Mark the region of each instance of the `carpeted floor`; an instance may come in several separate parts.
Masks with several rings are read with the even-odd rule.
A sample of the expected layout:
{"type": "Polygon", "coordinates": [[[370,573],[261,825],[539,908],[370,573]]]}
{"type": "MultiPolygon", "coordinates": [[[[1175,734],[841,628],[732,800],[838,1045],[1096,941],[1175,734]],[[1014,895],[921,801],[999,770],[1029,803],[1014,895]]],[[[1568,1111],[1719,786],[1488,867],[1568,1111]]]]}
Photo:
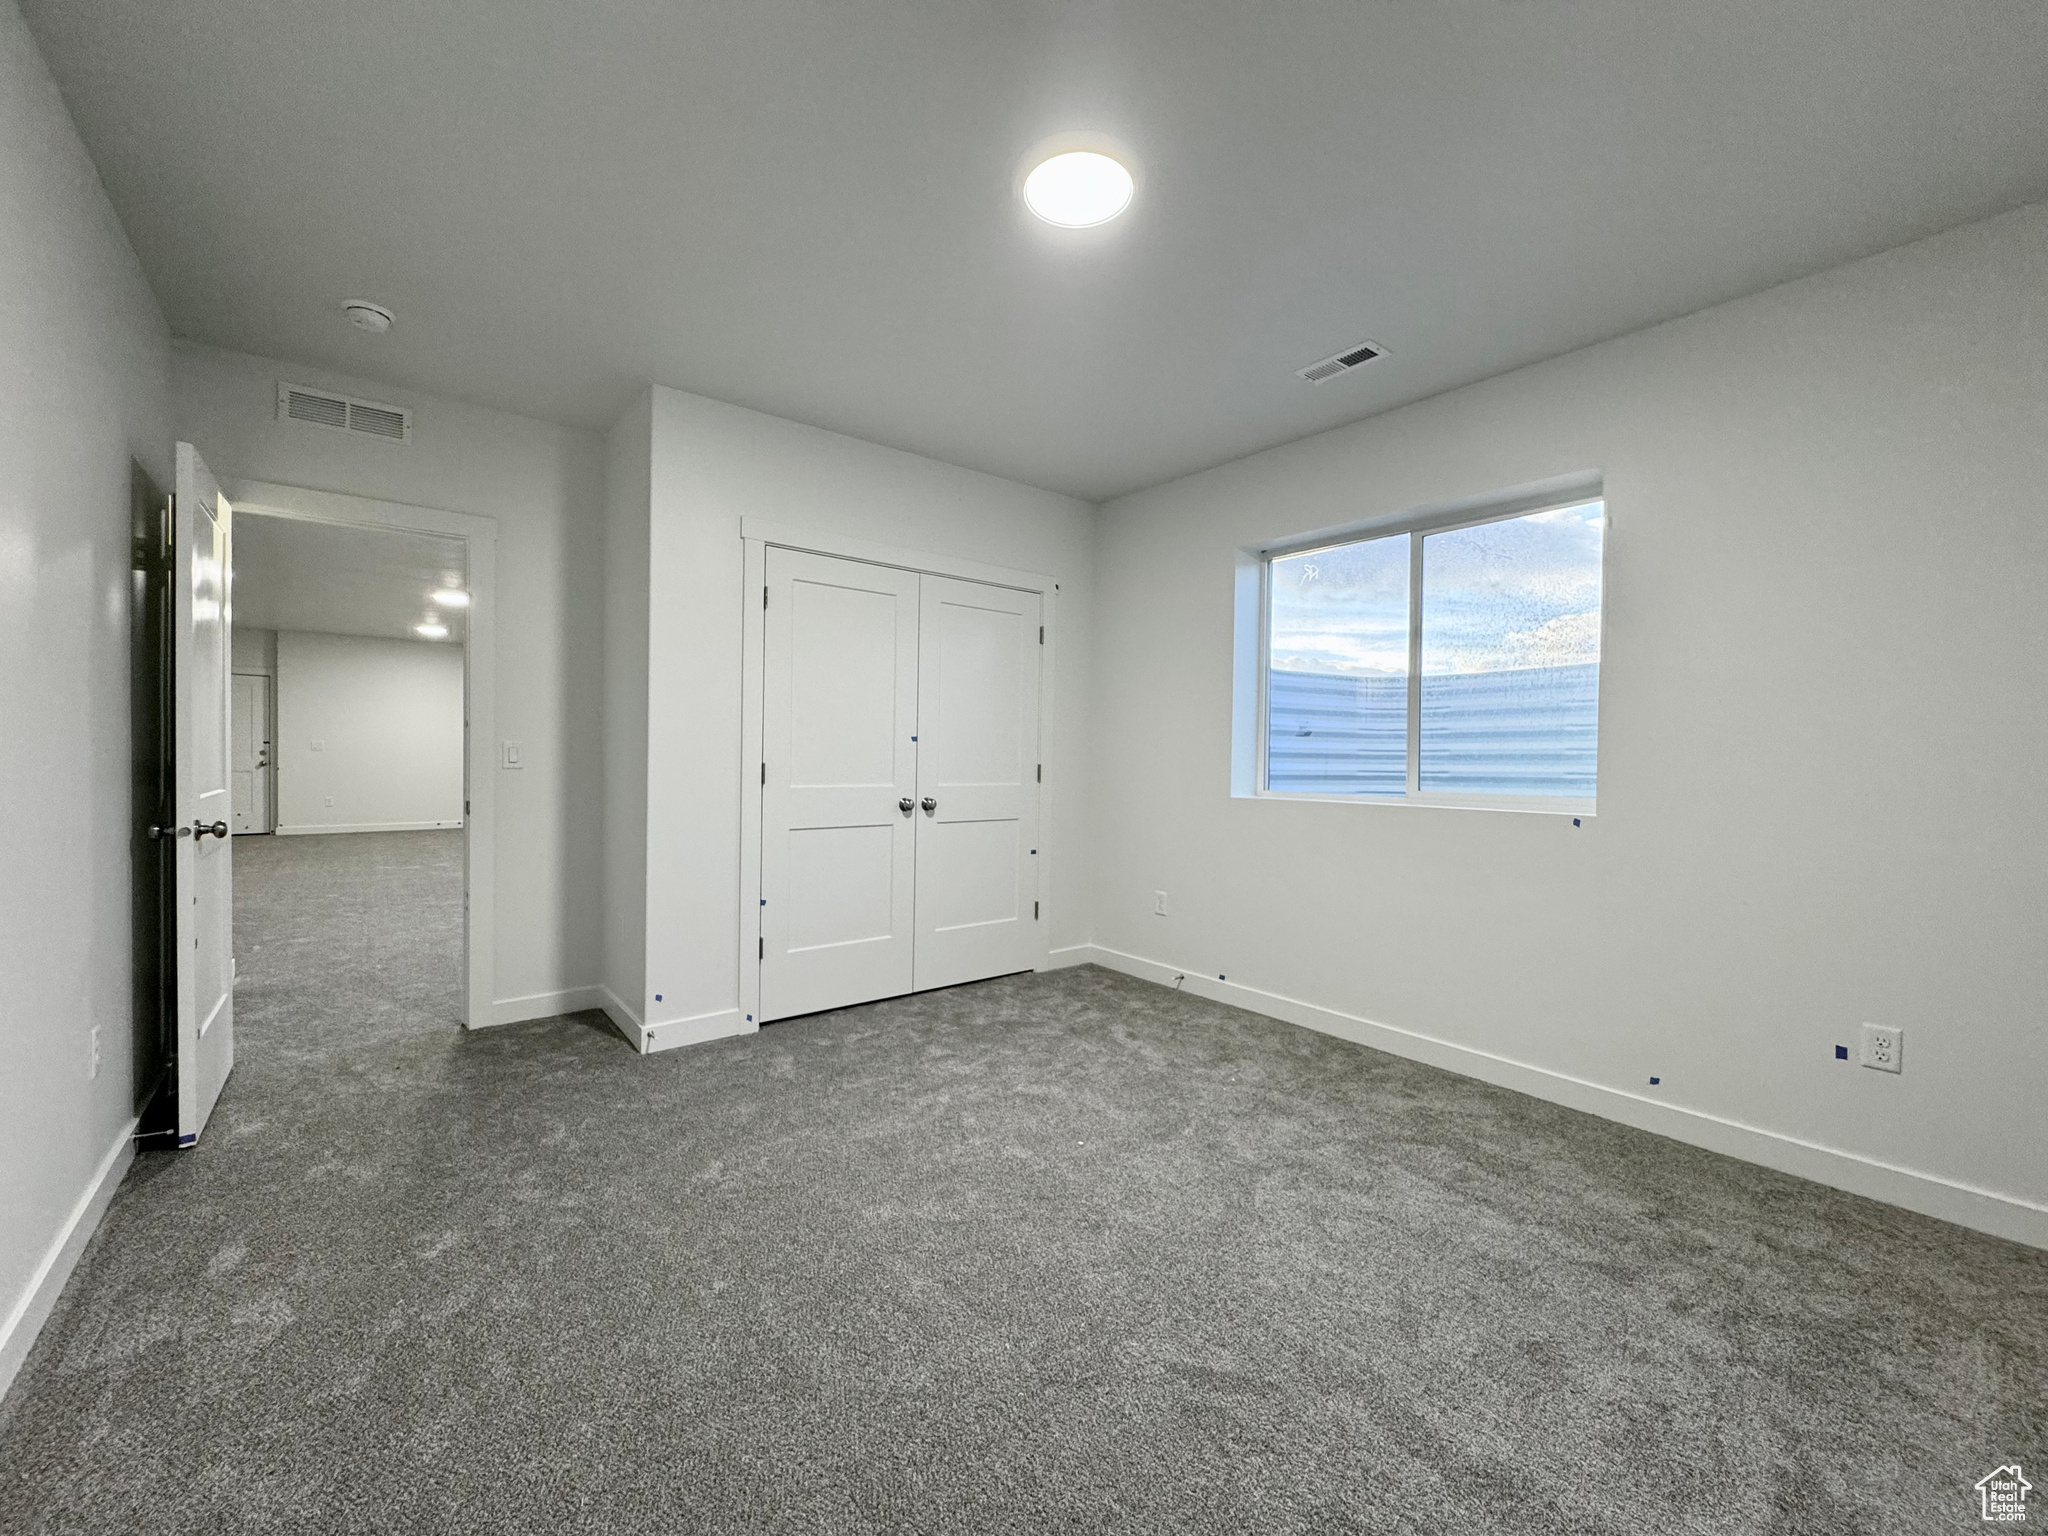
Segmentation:
{"type": "Polygon", "coordinates": [[[9,1532],[966,1532],[1646,1532],[1924,1533],[1980,1529],[1971,1484],[2002,1461],[2048,1470],[2048,1256],[1093,968],[1002,980],[776,1025],[757,1036],[641,1059],[595,1015],[461,1033],[455,833],[238,842],[241,1059],[202,1147],[139,1160],[0,1414],[0,1529],[9,1532]]]}

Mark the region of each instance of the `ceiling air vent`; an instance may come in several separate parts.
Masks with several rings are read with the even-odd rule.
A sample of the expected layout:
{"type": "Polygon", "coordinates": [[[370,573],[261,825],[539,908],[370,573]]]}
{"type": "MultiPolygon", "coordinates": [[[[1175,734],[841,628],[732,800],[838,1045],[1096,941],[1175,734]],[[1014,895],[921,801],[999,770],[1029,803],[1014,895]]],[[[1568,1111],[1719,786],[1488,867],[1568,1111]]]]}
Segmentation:
{"type": "Polygon", "coordinates": [[[1298,370],[1298,376],[1314,384],[1319,384],[1343,375],[1383,355],[1386,349],[1377,342],[1360,342],[1348,350],[1298,370]]]}
{"type": "Polygon", "coordinates": [[[397,442],[409,442],[412,429],[411,412],[397,407],[281,382],[278,389],[277,417],[337,430],[367,435],[397,442]]]}

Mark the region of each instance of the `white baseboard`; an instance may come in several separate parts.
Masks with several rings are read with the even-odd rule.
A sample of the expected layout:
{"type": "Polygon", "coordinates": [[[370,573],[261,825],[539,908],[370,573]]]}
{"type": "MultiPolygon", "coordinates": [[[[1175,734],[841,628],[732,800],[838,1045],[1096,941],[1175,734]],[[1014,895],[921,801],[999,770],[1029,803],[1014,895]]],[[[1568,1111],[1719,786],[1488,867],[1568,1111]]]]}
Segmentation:
{"type": "Polygon", "coordinates": [[[603,1007],[603,989],[593,984],[492,1001],[488,1026],[495,1026],[553,1017],[603,1007]]]}
{"type": "Polygon", "coordinates": [[[600,995],[599,1006],[638,1052],[646,1053],[646,1030],[638,1012],[625,1003],[609,986],[601,984],[597,989],[600,995]]]}
{"type": "MultiPolygon", "coordinates": [[[[1127,975],[1168,986],[1183,975],[1182,990],[1747,1161],[2013,1241],[2048,1249],[2048,1207],[2019,1197],[1964,1184],[1695,1109],[1690,1109],[1303,1001],[1098,946],[1087,946],[1087,959],[1127,975]]],[[[1062,958],[1060,964],[1086,963],[1062,958]]]]}
{"type": "Polygon", "coordinates": [[[609,987],[599,987],[603,1001],[599,1004],[637,1050],[647,1054],[758,1032],[759,1027],[735,1008],[698,1015],[646,1022],[609,987]]]}
{"type": "Polygon", "coordinates": [[[758,1032],[759,1026],[746,1018],[738,1008],[650,1023],[643,1027],[643,1051],[650,1053],[758,1032]]]}
{"type": "Polygon", "coordinates": [[[1051,949],[1039,970],[1048,971],[1096,962],[1097,948],[1090,943],[1051,949]]]}
{"type": "Polygon", "coordinates": [[[460,830],[464,824],[460,819],[446,821],[423,821],[350,824],[317,824],[277,825],[274,836],[294,836],[429,830],[460,830]]]}
{"type": "Polygon", "coordinates": [[[130,1120],[110,1147],[33,1274],[25,1290],[0,1325],[0,1397],[8,1390],[49,1316],[82,1251],[98,1227],[135,1154],[134,1137],[138,1122],[130,1120]]]}

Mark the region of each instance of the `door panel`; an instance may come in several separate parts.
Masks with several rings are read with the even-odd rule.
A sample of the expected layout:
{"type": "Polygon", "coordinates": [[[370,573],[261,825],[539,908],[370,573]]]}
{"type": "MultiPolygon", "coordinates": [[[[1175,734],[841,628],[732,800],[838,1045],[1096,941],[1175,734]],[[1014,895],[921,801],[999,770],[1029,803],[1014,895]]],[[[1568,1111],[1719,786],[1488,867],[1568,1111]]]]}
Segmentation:
{"type": "Polygon", "coordinates": [[[920,990],[1029,969],[1037,958],[1038,707],[1040,672],[1040,600],[1037,594],[929,575],[920,577],[919,758],[915,985],[920,990]]]}
{"type": "Polygon", "coordinates": [[[192,447],[181,442],[177,450],[177,489],[173,519],[175,801],[178,1028],[178,1132],[181,1146],[196,1142],[233,1066],[232,841],[230,646],[231,508],[192,447]]]}
{"type": "Polygon", "coordinates": [[[915,793],[919,598],[915,573],[781,549],[768,550],[763,689],[761,980],[760,1017],[764,1021],[906,993],[912,988],[916,826],[898,804],[915,793]]]}

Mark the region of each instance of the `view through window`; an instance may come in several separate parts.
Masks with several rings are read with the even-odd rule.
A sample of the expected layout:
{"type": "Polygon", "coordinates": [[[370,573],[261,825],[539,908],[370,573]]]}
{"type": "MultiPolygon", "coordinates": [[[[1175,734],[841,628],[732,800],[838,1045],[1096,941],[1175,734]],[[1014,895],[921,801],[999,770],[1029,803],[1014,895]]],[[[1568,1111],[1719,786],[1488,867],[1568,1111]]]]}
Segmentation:
{"type": "Polygon", "coordinates": [[[1274,557],[1268,565],[1265,788],[1272,793],[1476,801],[1516,799],[1590,804],[1595,795],[1604,503],[1588,501],[1460,526],[1400,533],[1274,557]]]}

